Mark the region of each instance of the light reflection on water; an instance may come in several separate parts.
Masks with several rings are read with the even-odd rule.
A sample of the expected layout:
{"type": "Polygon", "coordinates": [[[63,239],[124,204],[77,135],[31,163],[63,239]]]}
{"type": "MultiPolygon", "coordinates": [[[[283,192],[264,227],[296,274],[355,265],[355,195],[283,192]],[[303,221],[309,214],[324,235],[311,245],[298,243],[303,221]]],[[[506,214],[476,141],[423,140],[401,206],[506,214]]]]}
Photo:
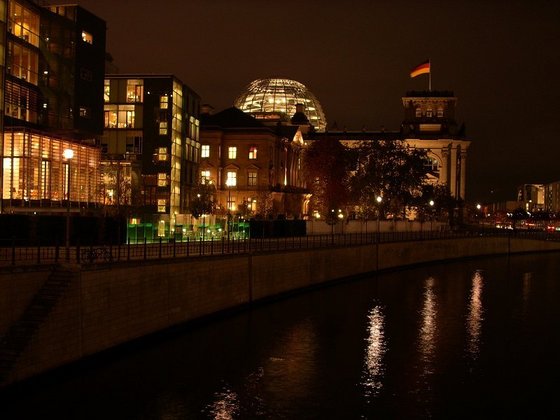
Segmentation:
{"type": "Polygon", "coordinates": [[[239,396],[233,391],[226,386],[220,391],[215,393],[214,396],[215,400],[207,408],[206,413],[216,420],[232,420],[239,412],[239,396]]]}
{"type": "Polygon", "coordinates": [[[289,405],[289,401],[295,402],[306,398],[310,392],[310,388],[316,380],[316,369],[315,364],[317,341],[313,323],[306,319],[275,337],[272,342],[272,350],[260,361],[260,365],[254,372],[243,378],[237,386],[224,386],[214,393],[213,401],[202,411],[214,420],[227,420],[237,418],[259,417],[265,418],[282,416],[283,407],[289,405]]]}
{"type": "Polygon", "coordinates": [[[364,393],[366,397],[374,397],[379,393],[383,386],[383,376],[385,371],[383,358],[387,350],[385,338],[384,315],[381,305],[376,305],[368,315],[368,326],[367,324],[368,335],[366,339],[367,345],[366,351],[362,384],[365,388],[364,393]]]}
{"type": "Polygon", "coordinates": [[[433,365],[436,347],[437,321],[437,304],[436,295],[434,290],[435,280],[433,277],[428,277],[425,281],[423,299],[423,306],[421,312],[421,322],[419,336],[418,348],[423,369],[423,376],[427,376],[433,373],[433,365]]]}
{"type": "Polygon", "coordinates": [[[481,340],[481,334],[484,309],[482,303],[483,277],[480,271],[476,271],[472,278],[469,305],[469,309],[466,322],[467,326],[467,352],[472,360],[476,360],[479,356],[481,340]]]}

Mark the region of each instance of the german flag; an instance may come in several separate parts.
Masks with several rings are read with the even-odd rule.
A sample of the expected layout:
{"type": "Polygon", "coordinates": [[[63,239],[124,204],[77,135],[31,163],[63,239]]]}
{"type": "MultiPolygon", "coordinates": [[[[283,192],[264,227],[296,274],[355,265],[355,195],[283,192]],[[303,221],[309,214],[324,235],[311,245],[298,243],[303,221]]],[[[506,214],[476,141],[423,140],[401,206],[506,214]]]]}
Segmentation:
{"type": "Polygon", "coordinates": [[[410,76],[412,78],[422,74],[429,74],[430,72],[430,61],[429,59],[424,62],[420,64],[411,71],[410,76]]]}

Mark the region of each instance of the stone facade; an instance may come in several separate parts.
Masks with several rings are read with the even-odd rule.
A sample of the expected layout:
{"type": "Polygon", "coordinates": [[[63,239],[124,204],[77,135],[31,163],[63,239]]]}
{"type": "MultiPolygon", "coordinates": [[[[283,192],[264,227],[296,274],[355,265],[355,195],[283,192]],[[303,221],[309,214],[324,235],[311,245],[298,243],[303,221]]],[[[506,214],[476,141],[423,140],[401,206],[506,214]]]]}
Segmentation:
{"type": "Polygon", "coordinates": [[[200,138],[201,148],[200,177],[202,182],[213,183],[216,187],[219,210],[235,213],[243,213],[247,216],[258,215],[265,217],[283,215],[290,217],[300,217],[303,213],[302,205],[306,190],[301,171],[301,163],[304,145],[301,131],[298,126],[269,126],[235,108],[230,108],[214,115],[206,114],[201,115],[201,129],[200,138]]]}

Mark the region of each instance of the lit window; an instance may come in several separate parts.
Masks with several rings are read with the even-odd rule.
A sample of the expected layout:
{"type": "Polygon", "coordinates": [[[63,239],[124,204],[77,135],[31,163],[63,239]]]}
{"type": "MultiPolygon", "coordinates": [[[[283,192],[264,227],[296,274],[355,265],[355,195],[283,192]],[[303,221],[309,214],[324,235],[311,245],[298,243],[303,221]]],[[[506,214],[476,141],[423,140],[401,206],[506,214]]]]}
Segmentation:
{"type": "Polygon", "coordinates": [[[227,201],[227,209],[231,211],[235,211],[236,209],[235,201],[235,197],[233,196],[228,196],[227,201]]]}
{"type": "Polygon", "coordinates": [[[82,31],[82,38],[83,42],[85,42],[89,44],[93,44],[93,37],[91,33],[84,31],[82,31]]]}
{"type": "Polygon", "coordinates": [[[116,128],[117,126],[117,119],[118,111],[117,113],[118,107],[115,105],[105,105],[104,110],[104,124],[105,128],[116,128]]]}
{"type": "Polygon", "coordinates": [[[430,108],[429,107],[426,111],[426,115],[429,119],[430,118],[433,116],[433,110],[430,108]]]}
{"type": "Polygon", "coordinates": [[[416,118],[420,118],[422,115],[422,111],[420,107],[417,107],[415,111],[415,114],[416,118]]]}
{"type": "Polygon", "coordinates": [[[166,187],[167,185],[167,174],[165,173],[158,173],[158,187],[166,187]]]}
{"type": "Polygon", "coordinates": [[[159,199],[157,200],[158,212],[165,213],[166,209],[166,199],[159,199]]]}
{"type": "Polygon", "coordinates": [[[118,109],[118,128],[133,128],[134,126],[135,113],[133,105],[120,105],[118,109]]]}
{"type": "Polygon", "coordinates": [[[249,149],[249,159],[257,159],[257,147],[255,146],[251,146],[249,149]]]}
{"type": "Polygon", "coordinates": [[[110,100],[110,80],[104,80],[104,102],[109,102],[110,100]]]}
{"type": "Polygon", "coordinates": [[[164,220],[160,220],[158,223],[158,227],[157,232],[158,237],[165,237],[165,230],[166,224],[164,220]]]}
{"type": "Polygon", "coordinates": [[[201,148],[201,157],[204,158],[209,158],[210,156],[210,145],[202,145],[201,148]]]}
{"type": "Polygon", "coordinates": [[[163,121],[159,123],[159,135],[167,135],[167,122],[165,121],[163,121]]]}
{"type": "Polygon", "coordinates": [[[439,164],[437,159],[433,157],[427,157],[424,161],[424,167],[430,172],[437,172],[439,167],[439,164]]]}
{"type": "Polygon", "coordinates": [[[237,172],[233,171],[228,171],[226,175],[226,186],[229,187],[233,187],[237,185],[237,172]]]}
{"type": "Polygon", "coordinates": [[[257,171],[249,171],[248,174],[248,186],[256,186],[257,184],[257,171]]]}
{"type": "Polygon", "coordinates": [[[160,161],[166,161],[168,160],[168,156],[167,149],[166,147],[161,147],[157,149],[157,160],[160,161]]]}
{"type": "Polygon", "coordinates": [[[210,170],[202,170],[201,173],[201,182],[203,183],[207,183],[210,179],[210,170]]]}
{"type": "Polygon", "coordinates": [[[163,95],[161,96],[160,97],[160,109],[168,109],[168,99],[169,99],[167,95],[163,95]]]}
{"type": "Polygon", "coordinates": [[[444,114],[443,108],[438,108],[437,111],[437,117],[441,118],[445,115],[444,114]]]}
{"type": "Polygon", "coordinates": [[[131,103],[132,102],[136,103],[139,102],[143,102],[143,80],[137,79],[128,79],[127,82],[127,102],[131,103]]]}
{"type": "Polygon", "coordinates": [[[228,148],[228,158],[231,159],[236,159],[237,151],[237,147],[233,146],[229,147],[228,148]]]}

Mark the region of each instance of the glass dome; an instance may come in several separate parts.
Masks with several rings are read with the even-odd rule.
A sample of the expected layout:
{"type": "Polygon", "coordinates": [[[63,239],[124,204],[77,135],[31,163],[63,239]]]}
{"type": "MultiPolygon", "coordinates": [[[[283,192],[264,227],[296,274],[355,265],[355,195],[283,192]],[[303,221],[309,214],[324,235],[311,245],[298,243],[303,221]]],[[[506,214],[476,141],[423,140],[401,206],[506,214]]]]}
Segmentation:
{"type": "Polygon", "coordinates": [[[290,118],[296,113],[296,105],[301,103],[304,107],[304,113],[317,131],[324,131],[326,126],[326,119],[320,103],[310,91],[302,84],[296,81],[288,79],[272,78],[270,79],[258,79],[252,82],[246,87],[244,91],[235,101],[234,105],[241,110],[250,114],[259,119],[273,119],[279,116],[290,118]]]}

